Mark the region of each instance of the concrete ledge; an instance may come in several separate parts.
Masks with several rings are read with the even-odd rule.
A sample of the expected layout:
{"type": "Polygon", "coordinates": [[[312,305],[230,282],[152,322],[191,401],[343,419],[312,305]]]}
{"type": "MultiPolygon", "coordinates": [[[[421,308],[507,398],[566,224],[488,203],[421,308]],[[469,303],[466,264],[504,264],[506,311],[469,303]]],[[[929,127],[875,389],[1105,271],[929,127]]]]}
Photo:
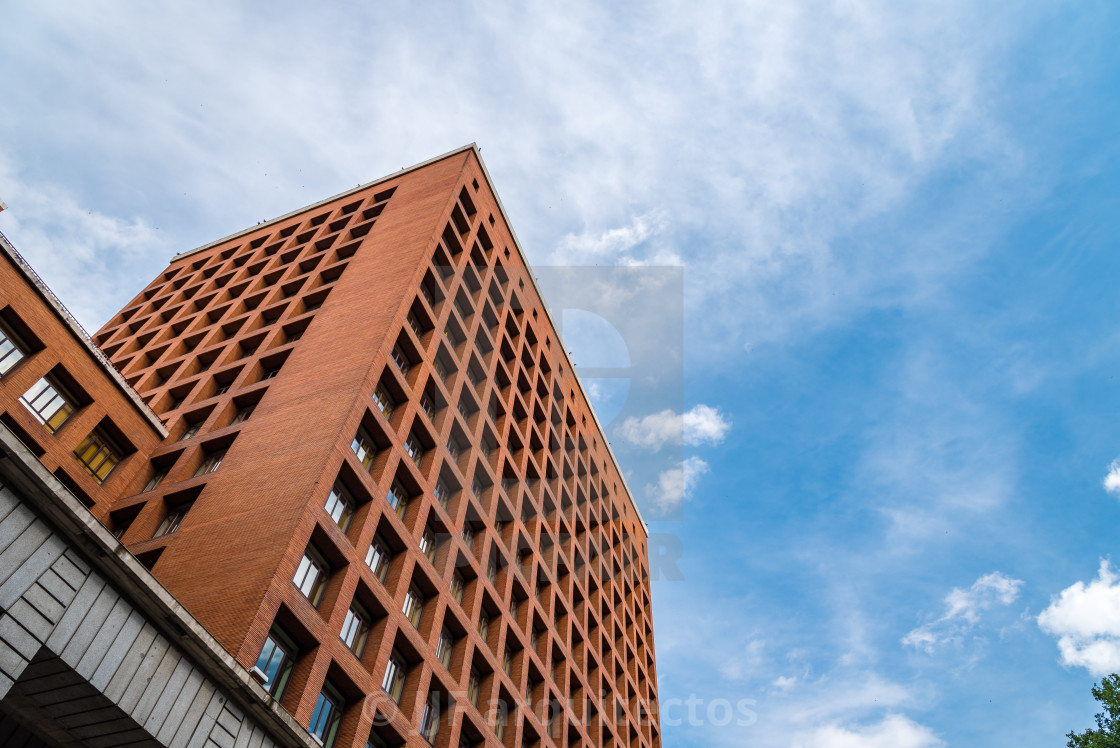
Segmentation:
{"type": "Polygon", "coordinates": [[[6,653],[0,675],[2,696],[26,671],[60,659],[99,699],[113,689],[109,669],[99,666],[112,652],[114,664],[125,659],[131,647],[144,643],[135,663],[141,669],[155,656],[151,681],[143,681],[131,671],[119,676],[120,685],[138,691],[136,703],[119,702],[130,719],[141,715],[142,726],[154,735],[176,737],[176,730],[164,723],[164,713],[181,698],[186,701],[181,713],[245,724],[269,744],[318,748],[318,744],[120,543],[37,459],[8,428],[0,424],[0,526],[9,528],[0,532],[0,554],[8,553],[16,565],[5,565],[0,589],[9,605],[1,606],[0,654],[6,653]],[[171,643],[158,654],[152,650],[161,639],[171,643]],[[166,671],[158,684],[153,676],[166,671]]]}

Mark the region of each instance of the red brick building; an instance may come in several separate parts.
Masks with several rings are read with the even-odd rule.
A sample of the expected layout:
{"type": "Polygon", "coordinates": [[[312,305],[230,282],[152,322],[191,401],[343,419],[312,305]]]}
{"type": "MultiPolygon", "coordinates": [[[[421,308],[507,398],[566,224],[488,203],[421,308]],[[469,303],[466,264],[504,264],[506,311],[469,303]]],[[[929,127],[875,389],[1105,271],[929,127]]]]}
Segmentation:
{"type": "MultiPolygon", "coordinates": [[[[92,367],[44,359],[1,375],[3,423],[38,447],[40,458],[298,722],[328,746],[660,746],[645,526],[557,335],[475,147],[467,147],[175,257],[165,271],[92,337],[125,381],[92,367]],[[52,392],[73,412],[62,416],[52,392]]],[[[0,311],[8,339],[29,353],[37,346],[33,305],[16,300],[0,311]]]]}

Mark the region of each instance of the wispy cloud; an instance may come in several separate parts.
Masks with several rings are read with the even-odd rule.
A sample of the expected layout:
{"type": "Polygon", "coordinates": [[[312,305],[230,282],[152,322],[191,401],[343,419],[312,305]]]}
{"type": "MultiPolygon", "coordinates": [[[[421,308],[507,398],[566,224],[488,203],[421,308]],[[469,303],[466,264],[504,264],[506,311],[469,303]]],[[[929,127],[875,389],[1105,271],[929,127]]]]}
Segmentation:
{"type": "Polygon", "coordinates": [[[1120,496],[1120,457],[1110,463],[1108,472],[1103,481],[1103,485],[1106,491],[1114,495],[1120,496]]]}
{"type": "MultiPolygon", "coordinates": [[[[742,313],[709,319],[727,333],[708,342],[751,343],[841,319],[852,310],[920,299],[983,240],[978,232],[967,245],[938,240],[868,243],[853,251],[843,243],[854,229],[904,209],[934,175],[968,161],[996,180],[1015,186],[1016,150],[993,117],[986,90],[999,84],[990,67],[1016,27],[985,6],[955,1],[897,8],[889,3],[842,3],[812,10],[792,4],[722,2],[704,8],[666,1],[635,10],[576,0],[563,7],[485,3],[475,12],[430,15],[402,6],[389,17],[374,8],[285,8],[262,15],[256,8],[203,1],[188,12],[169,6],[138,16],[126,8],[69,8],[65,26],[49,10],[27,5],[7,18],[22,30],[0,59],[25,71],[26,86],[8,88],[7,102],[22,115],[7,122],[5,133],[25,145],[43,141],[37,124],[64,115],[84,127],[49,134],[80,173],[99,173],[117,188],[95,196],[94,211],[121,216],[141,183],[150,211],[176,221],[178,250],[470,141],[479,142],[533,260],[567,263],[687,263],[693,304],[722,300],[742,313]],[[291,27],[299,28],[301,56],[274,41],[291,27]],[[92,135],[107,158],[75,160],[92,135]],[[453,33],[462,43],[434,50],[427,42],[453,33]],[[80,65],[89,75],[68,74],[80,65]]],[[[990,212],[950,210],[944,230],[955,237],[990,212]]]]}
{"type": "Polygon", "coordinates": [[[884,368],[884,403],[878,408],[876,423],[862,432],[866,442],[855,479],[860,501],[877,508],[890,523],[890,537],[899,553],[912,553],[927,542],[934,542],[948,531],[999,511],[1013,494],[1017,475],[1018,447],[1015,434],[1006,429],[1000,411],[993,407],[987,392],[975,384],[977,378],[963,371],[959,359],[950,351],[924,337],[910,342],[896,363],[884,368]]]}
{"type": "Polygon", "coordinates": [[[627,225],[608,229],[604,231],[566,234],[548,258],[549,263],[561,265],[594,265],[599,264],[622,265],[680,265],[682,261],[680,255],[663,247],[649,247],[648,242],[667,228],[667,218],[659,213],[647,213],[632,218],[627,225]]]}
{"type": "Polygon", "coordinates": [[[953,642],[960,642],[967,633],[980,622],[982,614],[996,607],[1006,607],[1017,599],[1023,582],[1009,577],[998,571],[982,575],[968,589],[954,588],[945,597],[945,611],[942,616],[909,632],[901,641],[905,645],[920,649],[931,655],[938,646],[953,642]]]}
{"type": "Polygon", "coordinates": [[[1087,583],[1080,581],[1063,590],[1051,599],[1050,605],[1039,615],[1037,621],[1042,631],[1058,638],[1058,645],[1062,663],[1070,667],[1083,667],[1096,676],[1120,671],[1120,577],[1111,568],[1108,560],[1101,560],[1097,578],[1087,583]]]}
{"type": "Polygon", "coordinates": [[[945,744],[930,729],[915,722],[903,715],[891,714],[879,722],[860,726],[826,725],[804,733],[798,733],[793,740],[793,748],[931,748],[945,744]]]}
{"type": "Polygon", "coordinates": [[[632,444],[656,451],[667,445],[684,445],[718,444],[722,442],[731,428],[731,421],[717,409],[700,403],[682,414],[667,409],[647,416],[627,418],[617,429],[618,435],[632,444]]]}
{"type": "Polygon", "coordinates": [[[117,308],[116,299],[132,296],[140,290],[143,282],[134,276],[135,264],[154,254],[168,260],[171,254],[165,237],[141,217],[121,218],[106,215],[82,205],[71,191],[56,184],[26,182],[4,153],[0,153],[0,178],[10,209],[2,214],[5,234],[91,333],[117,308]]]}
{"type": "Polygon", "coordinates": [[[709,470],[708,464],[698,457],[693,456],[686,459],[677,466],[664,471],[660,474],[657,484],[645,487],[652,506],[660,513],[669,514],[679,509],[686,498],[690,496],[701,476],[709,470]]]}

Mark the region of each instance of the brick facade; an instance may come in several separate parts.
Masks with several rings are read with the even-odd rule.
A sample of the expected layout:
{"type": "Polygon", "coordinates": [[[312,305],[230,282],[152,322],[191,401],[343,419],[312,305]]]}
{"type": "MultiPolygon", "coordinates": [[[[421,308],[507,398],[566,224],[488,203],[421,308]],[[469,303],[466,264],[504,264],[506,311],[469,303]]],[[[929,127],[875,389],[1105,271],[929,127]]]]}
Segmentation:
{"type": "MultiPolygon", "coordinates": [[[[301,725],[313,724],[326,690],[342,709],[333,744],[435,746],[660,746],[645,527],[570,364],[474,146],[468,147],[177,257],[158,277],[92,338],[166,427],[166,439],[116,381],[93,385],[69,437],[48,434],[9,397],[0,407],[44,449],[43,464],[65,471],[87,495],[91,509],[245,668],[253,668],[268,638],[286,641],[295,661],[279,701],[301,725]],[[73,467],[72,442],[117,408],[126,413],[114,427],[134,450],[101,485],[73,467]],[[359,657],[340,636],[356,601],[370,631],[359,657]],[[391,655],[404,661],[404,685],[397,705],[381,688],[391,655]],[[298,588],[292,579],[309,568],[305,554],[323,569],[323,583],[298,588]],[[380,575],[365,563],[374,542],[391,556],[380,575]],[[421,597],[416,626],[405,613],[410,592],[421,597]],[[353,505],[347,513],[329,496],[341,490],[353,505]],[[442,657],[441,636],[451,641],[450,655],[442,657]]],[[[48,369],[54,358],[26,367],[13,394],[48,369]]],[[[83,386],[99,377],[73,364],[83,386]]]]}

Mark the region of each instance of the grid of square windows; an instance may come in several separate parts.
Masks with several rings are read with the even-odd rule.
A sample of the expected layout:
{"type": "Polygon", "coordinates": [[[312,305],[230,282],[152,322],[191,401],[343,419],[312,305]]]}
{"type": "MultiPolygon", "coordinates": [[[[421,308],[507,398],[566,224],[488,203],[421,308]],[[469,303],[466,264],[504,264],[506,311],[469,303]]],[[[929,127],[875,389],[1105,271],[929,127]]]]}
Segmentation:
{"type": "MultiPolygon", "coordinates": [[[[441,573],[464,552],[472,577],[491,578],[494,615],[506,632],[506,617],[525,616],[524,635],[537,639],[539,626],[549,630],[552,619],[572,621],[561,637],[542,637],[540,667],[551,673],[550,652],[564,653],[568,632],[579,631],[588,667],[570,675],[570,687],[589,693],[597,686],[619,694],[627,704],[656,697],[649,685],[653,656],[642,643],[648,630],[648,585],[638,527],[631,513],[619,504],[620,480],[595,426],[588,426],[586,405],[566,381],[569,374],[545,350],[559,345],[517,298],[528,293],[513,267],[503,267],[501,247],[481,235],[478,211],[467,208],[461,197],[456,207],[468,228],[450,224],[415,300],[423,313],[406,322],[407,345],[392,348],[389,368],[410,376],[417,367],[431,366],[438,379],[421,374],[402,382],[411,408],[393,423],[394,442],[405,449],[406,458],[435,449],[435,460],[417,460],[407,485],[422,484],[417,495],[393,475],[378,480],[391,510],[404,520],[406,507],[419,498],[426,503],[407,520],[411,532],[428,517],[427,501],[440,505],[456,524],[450,531],[456,553],[441,554],[441,573]],[[542,561],[517,577],[502,572],[519,550],[525,542],[542,561]],[[470,486],[460,494],[448,491],[442,471],[453,477],[456,488],[470,486]],[[500,521],[508,523],[501,541],[490,533],[500,521]],[[459,405],[434,417],[435,403],[459,405]],[[413,383],[427,382],[431,388],[409,395],[413,383]],[[464,510],[471,514],[481,540],[476,544],[475,526],[463,520],[464,510]],[[419,423],[424,440],[415,437],[414,423],[419,423]],[[516,597],[510,584],[526,585],[516,597]],[[518,464],[511,470],[511,457],[520,453],[518,464]],[[529,601],[527,614],[516,600],[529,601]],[[488,553],[497,548],[502,562],[488,553]]],[[[263,260],[253,279],[277,266],[262,251],[273,245],[267,240],[242,251],[250,256],[235,267],[247,270],[263,260]]],[[[388,418],[396,415],[406,403],[378,383],[371,404],[388,418]]],[[[367,550],[367,562],[376,577],[383,580],[389,557],[387,544],[375,540],[367,550]]],[[[439,588],[460,600],[464,584],[458,571],[448,570],[439,588]]],[[[360,463],[370,471],[378,446],[367,436],[365,449],[354,447],[360,463]]],[[[429,544],[419,548],[394,537],[394,546],[427,556],[429,544]]],[[[205,266],[199,266],[175,292],[191,289],[205,266]]],[[[346,521],[328,499],[327,513],[343,525],[346,521]]],[[[229,266],[220,262],[215,278],[221,278],[229,266]]],[[[204,282],[194,296],[208,292],[204,282]]],[[[312,312],[315,301],[299,309],[312,312]]]]}

